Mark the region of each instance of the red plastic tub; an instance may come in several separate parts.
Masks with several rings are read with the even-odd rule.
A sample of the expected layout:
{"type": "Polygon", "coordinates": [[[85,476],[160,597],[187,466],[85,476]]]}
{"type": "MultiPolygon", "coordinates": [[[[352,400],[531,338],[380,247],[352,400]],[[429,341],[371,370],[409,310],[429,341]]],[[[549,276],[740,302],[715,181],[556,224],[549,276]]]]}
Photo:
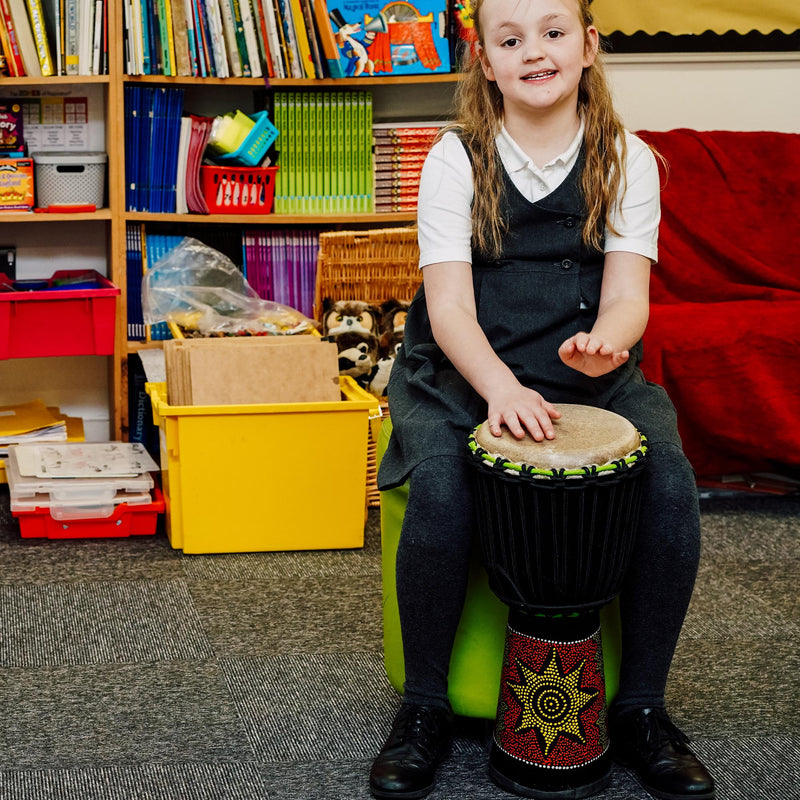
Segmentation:
{"type": "Polygon", "coordinates": [[[76,538],[127,537],[134,535],[151,535],[155,533],[159,514],[164,512],[165,506],[163,495],[159,487],[152,488],[153,502],[149,503],[130,505],[123,503],[116,506],[112,514],[108,517],[61,520],[54,519],[48,507],[38,507],[34,509],[12,511],[13,516],[19,521],[21,537],[27,538],[71,539],[76,538]]]}
{"type": "Polygon", "coordinates": [[[114,351],[116,299],[121,292],[114,284],[95,270],[62,270],[54,273],[51,278],[38,281],[11,281],[0,274],[0,359],[80,355],[111,355],[114,351]]]}

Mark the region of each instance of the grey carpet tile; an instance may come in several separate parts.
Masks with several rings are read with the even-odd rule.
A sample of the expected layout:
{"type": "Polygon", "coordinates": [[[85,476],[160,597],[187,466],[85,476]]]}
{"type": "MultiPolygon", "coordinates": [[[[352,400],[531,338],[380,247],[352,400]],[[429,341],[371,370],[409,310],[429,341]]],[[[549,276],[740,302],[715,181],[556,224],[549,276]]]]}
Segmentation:
{"type": "Polygon", "coordinates": [[[355,759],[373,757],[384,740],[399,702],[396,694],[386,679],[381,655],[377,653],[349,653],[336,655],[304,655],[222,660],[221,665],[258,759],[266,761],[305,761],[355,759]]]}
{"type": "Polygon", "coordinates": [[[706,561],[701,564],[695,589],[681,634],[682,638],[707,640],[716,639],[767,639],[784,636],[800,637],[800,616],[791,613],[792,600],[787,600],[784,596],[787,591],[796,604],[798,582],[787,564],[774,564],[770,562],[754,562],[753,569],[767,575],[771,574],[772,582],[768,589],[752,583],[750,571],[739,566],[706,561]],[[780,603],[771,602],[773,593],[780,597],[780,603]]]}
{"type": "Polygon", "coordinates": [[[260,765],[252,763],[237,764],[176,763],[68,770],[38,770],[11,772],[0,772],[0,799],[5,800],[272,800],[260,765]]]}
{"type": "Polygon", "coordinates": [[[251,762],[254,756],[218,665],[212,662],[157,662],[147,664],[0,670],[0,708],[4,709],[0,735],[0,770],[22,770],[135,765],[148,763],[221,762],[251,762]]]}
{"type": "Polygon", "coordinates": [[[0,665],[22,667],[48,665],[195,659],[207,658],[211,652],[185,584],[181,581],[127,581],[112,583],[56,584],[0,587],[0,665]]]}
{"type": "Polygon", "coordinates": [[[291,578],[235,584],[227,582],[189,584],[195,606],[209,640],[218,656],[241,656],[301,653],[331,653],[358,650],[382,651],[381,603],[382,593],[380,575],[302,578],[291,578]]]}
{"type": "Polygon", "coordinates": [[[718,785],[718,800],[796,800],[800,795],[800,731],[793,736],[771,736],[767,738],[745,737],[747,738],[706,740],[697,744],[696,749],[712,772],[718,785]]]}
{"type": "Polygon", "coordinates": [[[751,592],[769,606],[772,613],[779,616],[797,629],[800,625],[800,553],[797,559],[780,562],[756,562],[748,561],[725,564],[724,569],[733,580],[740,585],[747,586],[751,592]]]}
{"type": "MultiPolygon", "coordinates": [[[[0,584],[35,583],[111,580],[150,580],[182,578],[182,571],[178,552],[171,549],[164,534],[111,538],[50,540],[42,538],[21,538],[16,522],[5,524],[0,519],[0,560],[3,566],[0,576],[0,584]]],[[[0,512],[7,509],[8,498],[0,496],[0,512]]]]}
{"type": "Polygon", "coordinates": [[[782,639],[764,640],[733,639],[726,642],[680,641],[674,657],[667,689],[667,704],[677,724],[691,736],[725,738],[796,734],[800,729],[798,722],[798,702],[800,698],[800,660],[795,636],[782,639]]]}
{"type": "Polygon", "coordinates": [[[180,562],[187,581],[212,582],[269,580],[277,578],[296,578],[374,575],[379,573],[381,568],[380,553],[357,550],[311,551],[184,556],[180,562]]]}
{"type": "Polygon", "coordinates": [[[756,497],[744,496],[736,500],[704,501],[701,505],[701,521],[703,540],[703,559],[722,558],[729,561],[743,558],[776,561],[784,558],[795,559],[800,555],[800,497],[756,497]]]}

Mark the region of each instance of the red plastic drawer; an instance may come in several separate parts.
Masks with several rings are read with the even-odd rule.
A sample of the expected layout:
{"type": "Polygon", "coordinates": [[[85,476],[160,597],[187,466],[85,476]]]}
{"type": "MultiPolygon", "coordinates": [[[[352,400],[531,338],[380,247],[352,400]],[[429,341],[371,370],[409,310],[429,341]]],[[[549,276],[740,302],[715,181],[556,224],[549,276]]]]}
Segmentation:
{"type": "Polygon", "coordinates": [[[96,271],[64,270],[55,272],[50,279],[41,281],[41,287],[28,291],[8,290],[13,284],[0,278],[0,359],[52,356],[91,355],[111,355],[114,350],[116,298],[121,292],[114,284],[96,271]],[[60,280],[82,278],[97,284],[99,288],[55,288],[60,280]]]}
{"type": "Polygon", "coordinates": [[[12,512],[19,522],[22,538],[41,538],[58,539],[81,538],[124,537],[135,535],[153,535],[156,530],[158,515],[164,512],[165,506],[163,494],[157,485],[153,490],[154,502],[134,505],[119,504],[110,517],[69,520],[57,520],[52,517],[49,509],[45,507],[27,511],[16,511],[12,512]]]}

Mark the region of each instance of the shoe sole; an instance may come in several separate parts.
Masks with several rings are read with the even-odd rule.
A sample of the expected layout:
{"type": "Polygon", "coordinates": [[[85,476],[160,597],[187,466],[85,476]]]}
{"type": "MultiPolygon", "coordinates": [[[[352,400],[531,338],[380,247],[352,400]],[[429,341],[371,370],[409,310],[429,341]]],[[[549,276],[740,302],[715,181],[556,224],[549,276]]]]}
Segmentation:
{"type": "Polygon", "coordinates": [[[505,776],[490,766],[488,775],[502,788],[519,796],[534,798],[534,800],[579,800],[600,792],[610,784],[612,777],[610,772],[599,779],[581,786],[561,790],[551,791],[536,789],[519,784],[505,776]]]}

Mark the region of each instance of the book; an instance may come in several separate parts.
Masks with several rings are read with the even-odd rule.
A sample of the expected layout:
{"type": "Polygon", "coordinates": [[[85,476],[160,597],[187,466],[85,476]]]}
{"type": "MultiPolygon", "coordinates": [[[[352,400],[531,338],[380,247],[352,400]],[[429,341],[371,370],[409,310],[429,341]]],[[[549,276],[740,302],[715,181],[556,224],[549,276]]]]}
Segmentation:
{"type": "Polygon", "coordinates": [[[327,64],[328,73],[331,78],[341,78],[346,77],[340,57],[340,50],[331,27],[326,0],[308,0],[310,3],[321,48],[327,64]]]}
{"type": "Polygon", "coordinates": [[[27,6],[31,28],[35,45],[42,76],[49,76],[53,74],[53,61],[49,42],[46,30],[44,13],[41,0],[27,0],[27,6]]]}
{"type": "Polygon", "coordinates": [[[94,26],[94,0],[79,0],[78,13],[78,75],[90,75],[92,62],[92,45],[94,26]]]}
{"type": "Polygon", "coordinates": [[[252,77],[252,73],[249,53],[247,45],[241,9],[240,0],[227,0],[230,4],[231,11],[234,27],[234,33],[236,42],[236,46],[241,63],[242,77],[252,77]]]}
{"type": "Polygon", "coordinates": [[[263,75],[253,12],[253,7],[250,0],[236,0],[239,4],[241,18],[251,75],[253,77],[260,77],[263,75]]]}
{"type": "Polygon", "coordinates": [[[34,38],[24,0],[7,0],[10,11],[10,18],[16,31],[20,54],[22,59],[25,76],[42,76],[42,71],[34,38]]]}
{"type": "Polygon", "coordinates": [[[272,67],[269,77],[286,78],[286,73],[281,48],[280,38],[278,34],[278,25],[275,16],[274,6],[271,0],[259,0],[264,18],[267,37],[269,48],[269,55],[272,67]]]}
{"type": "Polygon", "coordinates": [[[300,0],[289,0],[288,5],[291,16],[296,38],[297,46],[302,73],[302,77],[313,79],[319,77],[316,72],[311,52],[311,48],[309,40],[309,36],[300,0]]]}
{"type": "Polygon", "coordinates": [[[24,66],[19,48],[18,38],[8,4],[8,0],[0,0],[0,37],[11,77],[20,77],[25,75],[24,66]]]}
{"type": "Polygon", "coordinates": [[[191,213],[208,214],[209,210],[201,189],[200,180],[200,168],[202,161],[202,157],[209,139],[213,122],[213,118],[196,115],[188,115],[191,122],[191,131],[186,166],[186,200],[188,208],[191,213]]]}
{"type": "Polygon", "coordinates": [[[236,37],[235,26],[231,6],[228,0],[220,0],[219,6],[223,32],[230,73],[236,77],[242,77],[242,60],[238,49],[236,37]]]}
{"type": "Polygon", "coordinates": [[[339,56],[346,77],[354,77],[384,74],[405,75],[443,73],[450,72],[451,66],[448,33],[448,0],[419,0],[391,6],[392,14],[384,13],[384,7],[370,0],[332,0],[328,15],[328,23],[339,48],[339,56]]]}
{"type": "Polygon", "coordinates": [[[186,16],[186,8],[184,0],[172,0],[171,4],[173,37],[175,53],[175,68],[177,76],[192,76],[192,65],[190,56],[188,26],[186,16]]]}
{"type": "Polygon", "coordinates": [[[91,74],[96,75],[101,74],[103,49],[104,4],[103,0],[95,0],[94,26],[92,48],[91,74]]]}

